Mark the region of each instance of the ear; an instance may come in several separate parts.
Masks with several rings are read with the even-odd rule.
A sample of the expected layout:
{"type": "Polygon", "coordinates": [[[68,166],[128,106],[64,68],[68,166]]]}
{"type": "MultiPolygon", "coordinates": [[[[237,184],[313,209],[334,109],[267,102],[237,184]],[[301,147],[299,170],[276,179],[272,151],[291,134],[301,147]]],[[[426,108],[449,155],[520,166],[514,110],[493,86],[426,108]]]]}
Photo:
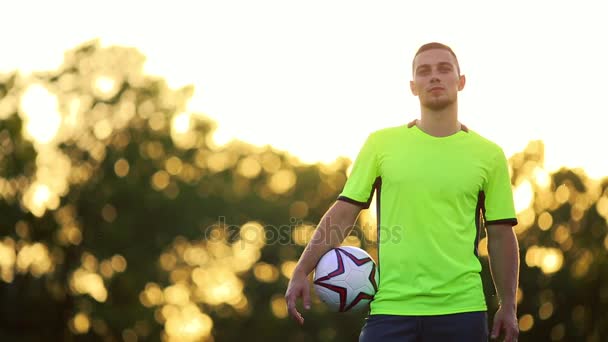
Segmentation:
{"type": "Polygon", "coordinates": [[[415,86],[414,81],[410,81],[410,89],[412,93],[414,96],[418,96],[418,93],[415,86]]]}
{"type": "Polygon", "coordinates": [[[459,78],[458,85],[458,89],[459,91],[463,90],[466,83],[466,79],[465,75],[460,75],[459,78]]]}

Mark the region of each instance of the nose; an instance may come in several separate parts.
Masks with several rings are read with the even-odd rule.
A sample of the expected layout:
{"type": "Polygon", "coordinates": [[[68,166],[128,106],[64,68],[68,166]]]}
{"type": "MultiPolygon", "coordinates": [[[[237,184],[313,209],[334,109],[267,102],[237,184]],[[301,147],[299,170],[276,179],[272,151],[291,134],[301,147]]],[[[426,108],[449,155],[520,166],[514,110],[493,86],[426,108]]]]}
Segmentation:
{"type": "Polygon", "coordinates": [[[438,77],[434,76],[430,79],[430,83],[439,83],[440,81],[438,77]]]}

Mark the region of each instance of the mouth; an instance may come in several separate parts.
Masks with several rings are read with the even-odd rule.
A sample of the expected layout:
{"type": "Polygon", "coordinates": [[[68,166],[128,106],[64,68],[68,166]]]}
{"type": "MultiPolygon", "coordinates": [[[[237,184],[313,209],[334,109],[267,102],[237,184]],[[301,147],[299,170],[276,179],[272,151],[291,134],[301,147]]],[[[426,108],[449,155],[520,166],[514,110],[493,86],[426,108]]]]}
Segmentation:
{"type": "Polygon", "coordinates": [[[444,89],[445,88],[438,86],[434,86],[436,87],[432,87],[427,91],[432,92],[443,91],[444,89]]]}

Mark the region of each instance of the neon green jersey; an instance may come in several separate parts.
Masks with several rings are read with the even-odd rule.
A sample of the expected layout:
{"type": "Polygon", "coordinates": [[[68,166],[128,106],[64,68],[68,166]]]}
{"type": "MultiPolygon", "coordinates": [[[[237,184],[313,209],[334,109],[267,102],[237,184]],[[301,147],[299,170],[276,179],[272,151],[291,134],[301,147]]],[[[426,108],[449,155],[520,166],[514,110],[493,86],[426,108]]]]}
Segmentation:
{"type": "Polygon", "coordinates": [[[378,130],[369,136],[354,162],[352,170],[339,199],[368,208],[374,191],[377,193],[379,288],[371,305],[371,314],[418,315],[434,315],[487,310],[480,276],[481,266],[477,254],[478,237],[484,220],[486,224],[497,223],[517,224],[507,162],[501,147],[466,128],[448,137],[436,137],[426,134],[414,124],[378,130]]]}

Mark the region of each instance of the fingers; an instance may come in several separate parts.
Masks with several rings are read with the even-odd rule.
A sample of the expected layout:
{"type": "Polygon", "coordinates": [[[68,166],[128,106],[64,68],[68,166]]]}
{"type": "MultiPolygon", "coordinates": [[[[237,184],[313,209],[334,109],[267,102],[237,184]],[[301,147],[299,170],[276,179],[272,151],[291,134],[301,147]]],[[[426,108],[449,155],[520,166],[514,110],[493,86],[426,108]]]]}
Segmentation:
{"type": "Polygon", "coordinates": [[[302,315],[297,311],[296,304],[296,298],[299,297],[295,293],[288,291],[288,292],[285,297],[288,311],[290,317],[291,317],[297,322],[301,325],[303,325],[304,321],[304,319],[302,315]]]}
{"type": "Polygon", "coordinates": [[[303,290],[303,300],[305,309],[308,310],[311,308],[311,304],[310,289],[308,286],[305,286],[303,290]]]}
{"type": "Polygon", "coordinates": [[[507,342],[516,342],[518,338],[518,334],[519,332],[517,326],[512,326],[514,327],[505,328],[505,337],[504,341],[507,342]]]}
{"type": "Polygon", "coordinates": [[[491,338],[494,339],[498,338],[504,329],[504,342],[515,342],[518,340],[519,330],[516,322],[513,326],[510,326],[501,319],[499,319],[494,322],[491,335],[491,338]]]}
{"type": "Polygon", "coordinates": [[[289,314],[298,324],[302,325],[304,324],[304,320],[303,316],[296,310],[295,306],[288,309],[289,310],[289,314]]]}
{"type": "Polygon", "coordinates": [[[500,319],[495,319],[493,325],[492,329],[491,336],[492,339],[496,339],[500,334],[500,332],[502,325],[502,320],[500,319]]]}

